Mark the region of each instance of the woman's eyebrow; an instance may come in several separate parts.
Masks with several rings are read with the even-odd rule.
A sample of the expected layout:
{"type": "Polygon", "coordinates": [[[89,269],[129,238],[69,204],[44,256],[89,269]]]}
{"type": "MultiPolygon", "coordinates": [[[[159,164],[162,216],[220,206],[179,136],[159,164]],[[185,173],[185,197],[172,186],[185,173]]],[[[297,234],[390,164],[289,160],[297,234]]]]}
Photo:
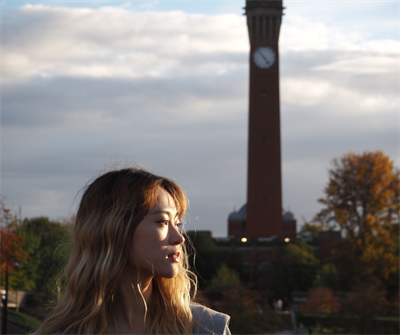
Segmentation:
{"type": "MultiPolygon", "coordinates": [[[[150,215],[159,214],[165,214],[170,216],[171,215],[171,211],[165,210],[159,210],[149,213],[150,215]]],[[[175,216],[176,217],[178,217],[180,213],[178,211],[175,216]]]]}
{"type": "Polygon", "coordinates": [[[170,211],[166,210],[159,210],[155,211],[148,214],[165,214],[170,215],[171,213],[170,211]]]}

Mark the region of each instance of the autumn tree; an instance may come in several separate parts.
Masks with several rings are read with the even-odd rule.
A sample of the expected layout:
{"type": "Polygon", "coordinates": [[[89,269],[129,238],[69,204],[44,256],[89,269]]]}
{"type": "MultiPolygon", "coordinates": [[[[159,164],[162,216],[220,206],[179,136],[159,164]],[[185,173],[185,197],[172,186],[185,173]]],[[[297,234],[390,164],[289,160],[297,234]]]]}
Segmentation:
{"type": "Polygon", "coordinates": [[[385,297],[386,292],[377,290],[374,286],[367,284],[360,284],[351,292],[347,294],[347,296],[344,300],[342,306],[342,313],[347,316],[356,316],[358,321],[356,326],[358,334],[370,334],[372,323],[373,320],[380,316],[385,315],[391,305],[388,302],[385,297]]]}
{"type": "Polygon", "coordinates": [[[329,315],[338,313],[340,309],[340,298],[334,296],[332,288],[322,287],[316,287],[309,290],[308,295],[306,302],[302,304],[301,309],[302,313],[320,315],[329,315]]]}
{"type": "Polygon", "coordinates": [[[324,229],[321,225],[316,225],[312,223],[307,221],[303,218],[304,223],[303,224],[300,229],[299,233],[297,235],[298,238],[305,239],[314,239],[318,238],[319,233],[324,229]]]}
{"type": "MultiPolygon", "coordinates": [[[[1,249],[1,273],[3,274],[8,271],[11,281],[10,286],[14,288],[16,286],[12,284],[13,278],[15,280],[13,274],[16,270],[16,264],[22,263],[27,260],[30,256],[24,249],[27,241],[23,236],[16,231],[18,227],[18,220],[12,216],[9,209],[5,205],[2,199],[0,197],[0,221],[2,226],[0,227],[1,249]]],[[[5,277],[1,276],[3,282],[5,277]]]]}
{"type": "Polygon", "coordinates": [[[400,314],[399,302],[400,298],[398,293],[394,295],[391,302],[391,305],[389,313],[390,314],[394,316],[399,316],[400,314]]]}
{"type": "Polygon", "coordinates": [[[318,200],[324,207],[314,218],[314,222],[328,229],[339,229],[342,233],[343,238],[337,245],[333,254],[333,260],[340,275],[340,280],[342,287],[348,289],[359,283],[368,281],[377,285],[388,279],[391,273],[398,271],[398,257],[395,252],[396,244],[393,238],[393,230],[399,221],[399,172],[395,169],[392,161],[380,151],[358,154],[350,153],[332,161],[333,166],[329,171],[329,182],[325,189],[325,197],[318,200]]]}
{"type": "Polygon", "coordinates": [[[269,306],[266,299],[262,299],[259,292],[251,290],[241,285],[236,286],[224,291],[224,299],[214,306],[220,311],[230,315],[231,319],[229,327],[233,334],[258,334],[275,331],[282,326],[282,320],[269,306]]]}

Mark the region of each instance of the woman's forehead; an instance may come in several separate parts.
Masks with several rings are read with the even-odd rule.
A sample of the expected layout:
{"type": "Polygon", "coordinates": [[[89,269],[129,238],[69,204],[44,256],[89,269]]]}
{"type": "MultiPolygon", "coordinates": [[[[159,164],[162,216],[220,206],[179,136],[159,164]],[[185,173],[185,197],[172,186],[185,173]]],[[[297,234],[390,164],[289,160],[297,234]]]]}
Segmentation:
{"type": "Polygon", "coordinates": [[[178,211],[175,200],[174,199],[167,191],[159,187],[156,193],[156,200],[149,212],[149,214],[152,214],[164,212],[173,212],[173,214],[177,212],[178,211]]]}

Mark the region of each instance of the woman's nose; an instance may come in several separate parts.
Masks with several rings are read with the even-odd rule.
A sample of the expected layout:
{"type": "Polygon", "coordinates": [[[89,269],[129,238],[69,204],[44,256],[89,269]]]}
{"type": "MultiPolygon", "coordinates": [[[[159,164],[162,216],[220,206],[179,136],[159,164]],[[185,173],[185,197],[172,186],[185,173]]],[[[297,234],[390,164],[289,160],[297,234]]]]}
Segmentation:
{"type": "Polygon", "coordinates": [[[172,229],[170,241],[172,245],[178,245],[182,244],[185,240],[185,239],[181,233],[179,232],[178,228],[175,227],[172,229]]]}

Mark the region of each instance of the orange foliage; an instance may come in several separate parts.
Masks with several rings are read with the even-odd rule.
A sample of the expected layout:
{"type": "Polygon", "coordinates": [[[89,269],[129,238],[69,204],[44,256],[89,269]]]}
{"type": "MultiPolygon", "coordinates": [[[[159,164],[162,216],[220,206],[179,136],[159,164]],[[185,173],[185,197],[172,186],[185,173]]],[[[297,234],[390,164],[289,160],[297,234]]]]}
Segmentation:
{"type": "Polygon", "coordinates": [[[333,295],[332,289],[325,287],[317,287],[309,290],[308,296],[306,302],[301,305],[301,309],[302,313],[308,314],[325,315],[329,315],[338,313],[340,308],[340,298],[333,295]]]}
{"type": "Polygon", "coordinates": [[[367,284],[362,284],[357,286],[354,290],[348,294],[346,298],[343,302],[342,311],[345,315],[348,315],[360,317],[364,321],[370,321],[379,316],[384,316],[390,307],[390,304],[385,297],[386,293],[385,291],[380,291],[375,287],[371,285],[367,284]]]}
{"type": "Polygon", "coordinates": [[[0,199],[0,217],[1,223],[5,223],[5,227],[0,227],[1,247],[1,272],[4,273],[7,267],[9,272],[14,271],[14,266],[16,262],[21,263],[27,260],[31,256],[23,249],[23,245],[27,243],[26,239],[22,236],[16,233],[14,230],[18,225],[18,221],[14,219],[13,221],[9,209],[6,208],[1,198],[0,199]]]}
{"type": "Polygon", "coordinates": [[[315,216],[314,221],[328,228],[339,228],[344,236],[343,240],[338,243],[333,254],[333,260],[341,276],[342,286],[349,288],[362,282],[371,282],[376,284],[388,278],[391,273],[398,271],[399,267],[399,260],[396,250],[396,243],[393,237],[394,224],[399,223],[400,207],[399,199],[400,187],[399,171],[395,169],[392,161],[380,151],[362,153],[360,154],[350,153],[339,159],[333,159],[333,168],[329,170],[329,182],[325,189],[325,197],[318,200],[325,207],[315,216]]]}
{"type": "Polygon", "coordinates": [[[317,200],[326,207],[318,213],[314,220],[339,227],[344,233],[346,237],[360,239],[362,244],[366,244],[373,240],[375,235],[386,234],[392,223],[399,221],[399,214],[400,206],[398,200],[400,183],[399,172],[394,169],[393,162],[379,150],[375,152],[365,152],[361,155],[350,153],[344,156],[339,160],[333,159],[333,168],[329,170],[330,179],[328,185],[325,189],[326,197],[317,200]]]}

